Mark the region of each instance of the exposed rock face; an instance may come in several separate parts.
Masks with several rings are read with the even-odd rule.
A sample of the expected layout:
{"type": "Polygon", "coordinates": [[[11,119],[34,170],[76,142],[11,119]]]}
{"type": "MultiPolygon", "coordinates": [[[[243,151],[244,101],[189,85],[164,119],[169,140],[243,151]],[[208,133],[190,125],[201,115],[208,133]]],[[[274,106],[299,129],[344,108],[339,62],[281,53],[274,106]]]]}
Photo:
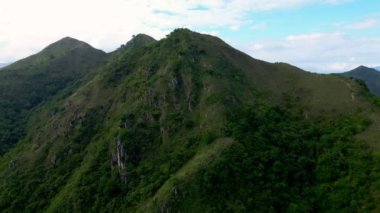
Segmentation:
{"type": "Polygon", "coordinates": [[[120,137],[116,137],[118,138],[115,138],[116,148],[112,153],[112,157],[111,166],[112,168],[117,167],[119,172],[120,178],[123,183],[126,183],[127,180],[125,168],[125,161],[126,155],[124,147],[121,141],[120,137]]]}
{"type": "Polygon", "coordinates": [[[8,162],[8,167],[11,169],[15,168],[16,162],[15,160],[10,160],[9,164],[8,162]]]}
{"type": "Polygon", "coordinates": [[[56,164],[57,160],[57,156],[55,153],[50,159],[51,164],[54,165],[56,164]]]}

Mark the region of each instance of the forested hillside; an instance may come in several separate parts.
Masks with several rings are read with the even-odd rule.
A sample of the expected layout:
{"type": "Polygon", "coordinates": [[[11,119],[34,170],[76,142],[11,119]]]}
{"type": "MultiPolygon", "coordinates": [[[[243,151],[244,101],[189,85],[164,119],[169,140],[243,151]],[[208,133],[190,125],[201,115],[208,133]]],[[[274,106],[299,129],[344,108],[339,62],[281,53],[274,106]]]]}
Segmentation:
{"type": "Polygon", "coordinates": [[[0,208],[5,212],[243,212],[362,212],[379,211],[380,176],[379,147],[380,110],[377,98],[370,95],[365,86],[356,80],[330,75],[312,74],[285,63],[270,63],[255,59],[233,48],[218,38],[184,29],[178,29],[157,42],[145,35],[138,35],[125,45],[109,55],[107,63],[98,69],[90,80],[68,95],[49,99],[35,108],[27,124],[26,136],[22,138],[16,146],[0,158],[0,208]]]}
{"type": "Polygon", "coordinates": [[[64,96],[70,94],[84,82],[93,77],[98,67],[104,63],[106,58],[106,53],[95,49],[83,42],[67,37],[47,47],[39,53],[14,63],[2,69],[0,73],[0,156],[11,147],[25,134],[25,123],[29,113],[33,108],[42,102],[60,93],[64,96]]]}

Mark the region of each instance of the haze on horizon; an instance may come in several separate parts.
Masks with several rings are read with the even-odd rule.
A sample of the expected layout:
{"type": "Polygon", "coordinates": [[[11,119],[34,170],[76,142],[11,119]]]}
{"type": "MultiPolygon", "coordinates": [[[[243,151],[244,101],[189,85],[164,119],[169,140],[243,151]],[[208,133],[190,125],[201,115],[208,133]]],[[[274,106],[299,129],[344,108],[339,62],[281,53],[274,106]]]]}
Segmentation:
{"type": "Polygon", "coordinates": [[[21,0],[2,0],[0,7],[0,63],[12,62],[38,52],[46,46],[66,36],[70,36],[89,43],[95,47],[108,52],[127,42],[134,34],[145,33],[157,39],[163,38],[175,28],[186,27],[192,30],[218,36],[230,44],[256,58],[272,62],[280,61],[290,63],[310,71],[323,73],[347,71],[361,65],[372,67],[380,66],[380,2],[369,0],[236,0],[166,0],[162,1],[148,0],[114,0],[110,1],[92,0],[37,0],[33,1],[21,0]]]}

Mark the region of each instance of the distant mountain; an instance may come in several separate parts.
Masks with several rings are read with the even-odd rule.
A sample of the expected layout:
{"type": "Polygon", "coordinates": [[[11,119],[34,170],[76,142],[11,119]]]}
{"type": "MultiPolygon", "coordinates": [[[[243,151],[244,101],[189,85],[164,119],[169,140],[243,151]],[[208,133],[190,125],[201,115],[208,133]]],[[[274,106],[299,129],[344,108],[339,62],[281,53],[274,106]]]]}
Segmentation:
{"type": "Polygon", "coordinates": [[[374,69],[378,70],[379,71],[380,71],[380,67],[374,67],[374,69]]]}
{"type": "Polygon", "coordinates": [[[0,69],[10,64],[8,63],[0,63],[0,69]]]}
{"type": "Polygon", "coordinates": [[[350,71],[343,73],[339,74],[347,77],[351,77],[359,79],[365,82],[370,92],[378,96],[380,96],[380,73],[377,69],[369,68],[364,66],[360,66],[350,71]]]}
{"type": "Polygon", "coordinates": [[[102,51],[98,50],[83,42],[72,38],[66,37],[50,45],[37,54],[16,62],[2,69],[0,75],[0,155],[12,146],[24,133],[26,117],[33,108],[49,98],[63,91],[68,94],[81,84],[91,78],[96,72],[98,67],[106,61],[106,54],[102,51]]]}
{"type": "Polygon", "coordinates": [[[143,47],[157,40],[148,35],[144,34],[136,34],[138,35],[134,35],[132,39],[128,42],[127,43],[122,45],[116,50],[110,53],[111,56],[121,54],[126,54],[127,52],[142,48],[143,47]]]}

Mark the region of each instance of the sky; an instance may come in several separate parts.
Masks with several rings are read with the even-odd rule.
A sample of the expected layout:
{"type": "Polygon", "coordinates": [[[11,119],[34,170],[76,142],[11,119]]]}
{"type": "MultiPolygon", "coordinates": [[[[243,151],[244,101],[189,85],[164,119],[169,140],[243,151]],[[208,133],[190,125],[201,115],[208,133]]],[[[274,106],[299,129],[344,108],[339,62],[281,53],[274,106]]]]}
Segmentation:
{"type": "Polygon", "coordinates": [[[380,0],[374,0],[32,0],[0,0],[0,63],[6,63],[15,61],[40,51],[46,46],[66,36],[77,38],[107,52],[114,50],[131,39],[133,34],[144,33],[158,39],[163,38],[174,29],[185,27],[198,32],[216,35],[234,47],[256,58],[272,62],[286,62],[312,72],[326,73],[347,71],[361,65],[372,67],[380,66],[380,0]]]}

